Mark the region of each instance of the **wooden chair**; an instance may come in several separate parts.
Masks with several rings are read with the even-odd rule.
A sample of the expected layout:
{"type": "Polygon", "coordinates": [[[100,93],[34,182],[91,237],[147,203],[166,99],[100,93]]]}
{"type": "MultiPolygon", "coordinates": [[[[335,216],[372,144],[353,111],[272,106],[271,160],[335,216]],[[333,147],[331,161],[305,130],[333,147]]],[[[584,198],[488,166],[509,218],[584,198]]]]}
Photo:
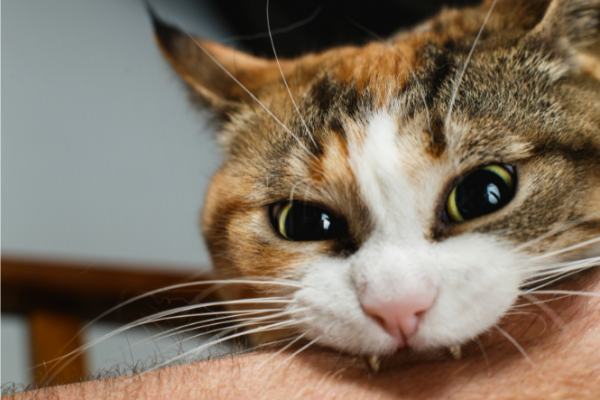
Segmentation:
{"type": "MultiPolygon", "coordinates": [[[[118,304],[150,291],[185,282],[206,280],[207,278],[176,272],[152,272],[157,270],[168,271],[169,267],[153,268],[151,272],[139,266],[92,262],[51,260],[3,255],[1,261],[1,312],[24,315],[29,321],[32,362],[35,373],[35,384],[45,386],[78,381],[90,372],[84,355],[66,359],[69,363],[60,363],[52,368],[50,361],[66,355],[79,348],[82,344],[80,333],[85,321],[92,320],[118,304]]],[[[203,288],[192,287],[187,289],[171,291],[135,302],[106,315],[103,320],[117,321],[124,324],[159,311],[173,308],[178,302],[185,304],[195,300],[203,288]],[[167,298],[171,301],[158,301],[167,298]]],[[[216,295],[210,294],[203,301],[215,301],[216,295]]]]}

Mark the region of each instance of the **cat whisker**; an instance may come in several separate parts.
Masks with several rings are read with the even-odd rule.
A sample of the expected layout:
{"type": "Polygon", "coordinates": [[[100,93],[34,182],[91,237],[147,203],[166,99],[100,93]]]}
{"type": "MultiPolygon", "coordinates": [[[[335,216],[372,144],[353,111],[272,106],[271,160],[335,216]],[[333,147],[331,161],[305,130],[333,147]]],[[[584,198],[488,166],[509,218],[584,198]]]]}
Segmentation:
{"type": "Polygon", "coordinates": [[[511,250],[513,252],[519,252],[523,250],[528,247],[530,247],[539,242],[551,236],[555,235],[564,231],[569,228],[572,228],[576,226],[590,221],[598,218],[598,214],[593,214],[571,221],[565,221],[558,223],[556,227],[545,233],[537,237],[518,246],[511,250]]]}
{"type": "Polygon", "coordinates": [[[537,367],[533,361],[521,345],[509,334],[501,328],[496,325],[493,326],[516,347],[518,351],[522,354],[524,358],[529,364],[533,370],[537,370],[537,367]]]}
{"type": "Polygon", "coordinates": [[[279,61],[275,47],[274,42],[273,36],[271,31],[269,13],[269,0],[267,0],[266,5],[266,12],[267,24],[269,36],[271,43],[274,56],[283,80],[291,100],[297,113],[301,120],[304,126],[309,137],[314,145],[318,150],[318,146],[316,142],[312,133],[308,127],[294,99],[290,89],[284,75],[281,65],[279,61]]]}
{"type": "Polygon", "coordinates": [[[236,355],[243,354],[251,352],[255,352],[257,349],[268,346],[272,346],[281,343],[288,342],[295,339],[295,337],[294,336],[290,336],[285,338],[268,342],[256,345],[252,347],[245,350],[243,350],[238,353],[236,353],[236,355]]]}
{"type": "MultiPolygon", "coordinates": [[[[569,296],[565,295],[562,295],[564,296],[560,296],[548,299],[543,300],[539,300],[532,302],[531,302],[524,304],[516,304],[511,306],[510,309],[515,309],[519,308],[528,307],[531,305],[534,305],[543,304],[563,299],[569,296]]],[[[519,296],[521,296],[525,297],[523,294],[519,296]]]]}
{"type": "MultiPolygon", "coordinates": [[[[312,157],[316,157],[294,133],[270,111],[270,109],[263,104],[253,93],[249,90],[236,78],[213,56],[202,46],[196,38],[189,34],[190,33],[184,32],[196,45],[199,49],[203,52],[222,70],[237,84],[260,106],[272,117],[275,122],[279,125],[288,133],[292,136],[295,140],[303,149],[308,154],[312,157]]],[[[176,22],[180,25],[182,24],[179,21],[176,22]]]]}
{"type": "MultiPolygon", "coordinates": [[[[175,345],[181,345],[186,342],[192,340],[197,339],[203,336],[213,333],[225,331],[238,330],[236,329],[261,324],[267,320],[256,321],[251,319],[241,319],[239,324],[233,327],[222,327],[210,330],[210,331],[200,333],[195,335],[191,335],[181,340],[177,343],[175,345]]],[[[165,348],[164,350],[167,350],[174,346],[172,345],[165,348]]],[[[218,325],[217,323],[212,325],[218,325]]],[[[195,329],[201,329],[200,327],[195,329]]],[[[229,323],[232,321],[228,321],[229,323]]]]}
{"type": "MultiPolygon", "coordinates": [[[[154,320],[153,322],[159,322],[168,321],[181,318],[196,317],[201,317],[215,315],[228,315],[221,318],[235,318],[236,315],[246,315],[257,314],[274,311],[278,311],[280,309],[276,309],[270,308],[272,309],[245,310],[231,311],[217,311],[202,313],[196,313],[171,316],[154,320]]],[[[203,322],[207,322],[205,319],[203,322]]]]}
{"type": "Polygon", "coordinates": [[[271,30],[270,32],[264,32],[251,35],[229,37],[224,39],[219,40],[220,43],[229,43],[238,41],[243,40],[251,40],[265,38],[269,37],[269,35],[277,35],[277,34],[290,32],[297,28],[304,26],[313,21],[318,15],[322,11],[322,6],[319,6],[309,17],[291,24],[285,27],[271,30]]]}
{"type": "Polygon", "coordinates": [[[567,277],[575,274],[579,272],[584,270],[586,268],[580,268],[567,272],[559,272],[543,278],[531,281],[527,281],[525,286],[528,287],[540,283],[539,285],[535,286],[534,290],[551,285],[557,282],[562,280],[567,277]]]}
{"type": "MultiPolygon", "coordinates": [[[[123,326],[101,337],[89,342],[75,350],[65,355],[49,361],[57,366],[59,362],[70,359],[72,360],[83,352],[87,350],[101,342],[133,328],[141,326],[149,323],[153,323],[162,317],[178,313],[184,311],[212,306],[240,304],[276,303],[291,303],[294,301],[283,298],[267,298],[263,299],[248,299],[229,301],[223,301],[186,306],[158,313],[148,317],[141,318],[123,326]]],[[[91,323],[87,324],[84,328],[79,331],[77,335],[79,335],[94,322],[102,317],[99,317],[91,323]]],[[[60,368],[63,368],[71,362],[69,361],[60,368]]],[[[54,367],[51,367],[49,372],[52,372],[54,367]]]]}
{"type": "Polygon", "coordinates": [[[453,108],[455,103],[458,92],[466,71],[471,59],[473,53],[476,47],[486,25],[498,0],[494,0],[488,12],[480,29],[472,46],[458,80],[455,85],[453,89],[451,99],[449,105],[449,109],[446,118],[445,125],[445,129],[448,130],[453,108]]]}
{"type": "Polygon", "coordinates": [[[550,275],[554,275],[556,273],[562,273],[586,269],[592,267],[600,265],[600,257],[591,257],[589,258],[584,258],[576,260],[556,263],[547,267],[540,271],[538,271],[539,267],[537,266],[531,269],[538,272],[532,273],[532,278],[538,277],[542,277],[550,275]]]}
{"type": "MultiPolygon", "coordinates": [[[[309,182],[312,180],[308,178],[305,179],[302,179],[298,181],[293,185],[291,190],[290,193],[290,202],[293,201],[296,188],[301,184],[305,182],[309,182]]],[[[309,187],[311,186],[309,185],[308,185],[309,187]]]]}
{"type": "Polygon", "coordinates": [[[144,339],[140,345],[142,345],[152,340],[159,339],[164,339],[185,332],[189,332],[194,330],[205,329],[209,327],[225,324],[230,324],[233,322],[243,322],[254,321],[258,322],[279,317],[293,313],[289,311],[287,312],[278,313],[263,317],[247,317],[248,313],[243,315],[244,318],[240,318],[236,316],[227,316],[228,320],[222,321],[224,317],[208,320],[195,322],[174,328],[168,330],[152,336],[152,337],[144,339]],[[215,323],[205,324],[208,322],[213,322],[215,323]],[[222,320],[218,322],[213,321],[222,320]]]}
{"type": "Polygon", "coordinates": [[[591,297],[600,298],[600,293],[594,292],[577,291],[561,290],[531,290],[531,292],[533,292],[537,294],[555,294],[571,296],[576,296],[591,297]]]}
{"type": "Polygon", "coordinates": [[[285,363],[289,362],[291,359],[299,354],[303,351],[307,349],[315,343],[322,337],[320,336],[318,336],[318,337],[314,339],[288,357],[288,358],[283,361],[285,363]]]}
{"type": "Polygon", "coordinates": [[[535,305],[543,311],[547,315],[551,318],[555,325],[556,325],[560,328],[564,327],[565,322],[560,317],[554,310],[542,302],[534,296],[530,294],[522,296],[529,301],[533,305],[535,305]]]}
{"type": "Polygon", "coordinates": [[[552,257],[574,250],[593,245],[594,244],[600,243],[600,237],[596,237],[596,238],[585,241],[565,248],[555,251],[546,253],[541,255],[533,258],[535,261],[544,259],[552,257]]]}
{"type": "Polygon", "coordinates": [[[541,320],[544,326],[543,332],[542,333],[546,331],[547,326],[546,322],[541,315],[539,315],[533,312],[528,312],[522,311],[520,312],[508,312],[504,314],[505,316],[520,315],[527,315],[535,317],[537,319],[541,320]]]}
{"type": "MultiPolygon", "coordinates": [[[[171,363],[191,354],[196,354],[204,350],[222,342],[246,335],[274,330],[277,330],[285,328],[305,322],[305,320],[296,321],[292,320],[290,321],[286,321],[275,323],[257,328],[243,331],[243,332],[230,335],[213,340],[194,349],[186,352],[168,361],[157,366],[157,369],[167,366],[171,363]]],[[[238,325],[230,330],[238,329],[238,325]]]]}
{"type": "Polygon", "coordinates": [[[292,341],[282,348],[265,360],[260,364],[259,364],[257,368],[259,369],[265,364],[270,361],[277,356],[297,342],[307,335],[308,335],[308,331],[297,337],[292,341]]]}
{"type": "MultiPolygon", "coordinates": [[[[65,346],[69,344],[77,337],[92,325],[102,318],[123,307],[136,301],[162,293],[174,290],[188,288],[195,286],[210,285],[248,284],[257,285],[274,285],[285,286],[295,288],[301,288],[302,286],[296,283],[270,280],[259,280],[252,278],[246,279],[214,280],[189,282],[173,285],[150,291],[125,301],[111,308],[92,320],[82,328],[78,332],[65,346]]],[[[214,305],[213,306],[233,304],[234,303],[218,302],[211,303],[206,303],[202,306],[214,305]]]]}
{"type": "Polygon", "coordinates": [[[491,376],[491,366],[489,358],[486,352],[480,339],[476,337],[476,341],[482,353],[484,360],[485,361],[488,373],[488,376],[491,376]]]}

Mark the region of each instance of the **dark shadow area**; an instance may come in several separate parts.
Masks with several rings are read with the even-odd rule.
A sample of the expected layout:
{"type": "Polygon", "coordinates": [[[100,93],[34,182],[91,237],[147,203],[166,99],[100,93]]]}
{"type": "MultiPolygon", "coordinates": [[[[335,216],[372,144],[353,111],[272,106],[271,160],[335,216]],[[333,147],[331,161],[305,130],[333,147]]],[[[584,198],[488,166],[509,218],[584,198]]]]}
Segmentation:
{"type": "MultiPolygon", "coordinates": [[[[356,26],[357,23],[381,36],[386,37],[401,29],[411,27],[434,15],[444,6],[463,6],[479,4],[482,0],[423,0],[419,1],[409,0],[373,0],[368,2],[355,0],[342,1],[338,0],[313,0],[299,1],[271,0],[269,4],[269,18],[278,57],[294,57],[310,51],[318,51],[342,44],[360,44],[373,40],[373,36],[356,26]]],[[[224,1],[214,0],[214,7],[237,33],[246,39],[236,40],[242,48],[256,55],[272,58],[273,53],[269,36],[255,37],[268,32],[267,26],[266,0],[238,0],[224,1]]]]}

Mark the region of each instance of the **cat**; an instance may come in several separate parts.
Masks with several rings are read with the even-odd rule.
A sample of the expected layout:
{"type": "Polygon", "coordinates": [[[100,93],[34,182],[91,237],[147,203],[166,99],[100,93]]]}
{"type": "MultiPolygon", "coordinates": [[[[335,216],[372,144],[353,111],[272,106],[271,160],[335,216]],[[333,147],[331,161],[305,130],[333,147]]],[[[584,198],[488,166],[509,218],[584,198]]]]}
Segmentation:
{"type": "Polygon", "coordinates": [[[185,33],[153,16],[156,41],[163,55],[185,83],[195,104],[211,109],[221,128],[217,138],[224,151],[224,161],[211,182],[201,217],[202,231],[218,277],[238,284],[226,285],[220,290],[230,308],[242,315],[255,344],[290,337],[357,355],[388,355],[403,347],[419,351],[457,347],[492,329],[522,296],[544,292],[546,285],[568,275],[600,264],[600,0],[488,0],[478,7],[446,9],[431,19],[384,41],[377,38],[365,45],[340,47],[291,59],[262,59],[185,33]]]}

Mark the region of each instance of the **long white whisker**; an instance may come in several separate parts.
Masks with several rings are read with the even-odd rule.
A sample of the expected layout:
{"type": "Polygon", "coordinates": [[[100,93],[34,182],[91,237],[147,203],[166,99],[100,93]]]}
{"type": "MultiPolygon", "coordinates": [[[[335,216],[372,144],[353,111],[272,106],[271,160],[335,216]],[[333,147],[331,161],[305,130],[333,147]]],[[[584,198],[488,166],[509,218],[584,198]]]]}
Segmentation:
{"type": "Polygon", "coordinates": [[[576,274],[584,269],[580,268],[573,271],[567,272],[569,273],[563,272],[559,273],[543,278],[531,282],[527,282],[527,286],[530,286],[534,284],[541,283],[532,289],[535,290],[548,286],[552,285],[552,284],[562,280],[567,277],[576,274]]]}
{"type": "MultiPolygon", "coordinates": [[[[242,318],[237,320],[242,322],[238,324],[234,327],[236,329],[241,327],[255,325],[263,323],[266,321],[277,319],[283,316],[289,315],[294,313],[305,309],[301,309],[286,311],[269,315],[262,317],[258,317],[242,318]]],[[[217,332],[226,328],[218,328],[207,332],[203,332],[199,334],[189,336],[188,338],[182,340],[181,342],[183,342],[197,338],[205,335],[209,333],[217,332]]],[[[230,323],[233,321],[226,321],[218,323],[209,325],[207,326],[211,326],[220,325],[226,323],[230,323]]],[[[195,328],[194,330],[201,329],[205,327],[195,328]]]]}
{"type": "Polygon", "coordinates": [[[530,301],[532,305],[536,305],[538,307],[549,316],[556,325],[561,328],[565,325],[564,320],[553,310],[534,296],[530,294],[526,294],[528,295],[523,295],[524,298],[530,301]]]}
{"type": "MultiPolygon", "coordinates": [[[[157,289],[135,297],[125,301],[111,308],[92,320],[78,331],[76,335],[65,346],[72,342],[77,337],[88,328],[102,318],[124,306],[132,303],[141,299],[172,290],[180,289],[195,286],[203,285],[226,284],[248,284],[250,283],[254,285],[273,285],[288,286],[297,288],[301,288],[300,285],[292,283],[268,280],[269,281],[259,281],[244,279],[233,279],[231,280],[216,280],[204,281],[190,282],[168,286],[163,288],[157,289]]],[[[219,305],[216,303],[209,303],[212,305],[219,305]]]]}
{"type": "MultiPolygon", "coordinates": [[[[219,325],[228,324],[235,322],[246,322],[250,321],[257,322],[280,317],[281,316],[291,314],[292,311],[283,312],[269,315],[262,317],[248,317],[248,315],[261,314],[265,311],[261,311],[259,312],[255,312],[242,314],[243,318],[237,315],[233,315],[194,322],[173,328],[154,335],[139,342],[133,347],[139,346],[149,341],[157,339],[163,339],[183,333],[219,325]],[[213,322],[214,323],[206,324],[209,322],[213,322]]],[[[189,315],[193,316],[195,315],[191,314],[189,315]]]]}
{"type": "Polygon", "coordinates": [[[284,362],[285,363],[287,362],[300,353],[312,345],[322,337],[320,336],[317,337],[310,342],[298,350],[287,358],[284,362]]]}
{"type": "Polygon", "coordinates": [[[272,346],[279,343],[290,342],[288,341],[295,340],[293,336],[286,338],[269,342],[260,344],[252,347],[252,348],[247,349],[240,352],[237,354],[242,354],[250,352],[253,352],[260,348],[268,346],[272,346]]]}
{"type": "Polygon", "coordinates": [[[486,363],[488,374],[489,375],[491,375],[490,366],[490,362],[486,352],[485,351],[482,343],[480,339],[478,337],[476,340],[484,358],[485,363],[486,363]]]}
{"type": "Polygon", "coordinates": [[[318,150],[318,146],[314,139],[313,135],[307,125],[304,119],[301,114],[299,109],[294,99],[290,89],[284,75],[282,68],[277,55],[272,34],[270,25],[269,10],[269,0],[267,0],[266,9],[266,14],[268,30],[269,36],[271,43],[274,56],[283,80],[291,100],[304,126],[309,137],[318,150]]]}
{"type": "MultiPolygon", "coordinates": [[[[271,317],[259,320],[251,318],[244,319],[240,319],[241,322],[231,329],[233,329],[260,324],[271,319],[275,319],[281,316],[281,315],[271,317]]],[[[218,332],[229,329],[228,327],[221,327],[209,331],[200,333],[195,335],[191,335],[181,340],[176,345],[180,345],[187,341],[199,338],[208,334],[218,332]]],[[[227,321],[214,324],[208,325],[211,326],[221,325],[225,323],[231,323],[231,321],[227,321]]],[[[174,346],[173,344],[163,350],[167,350],[174,346]]]]}
{"type": "Polygon", "coordinates": [[[534,316],[537,319],[541,320],[544,326],[543,332],[545,332],[547,328],[547,326],[546,322],[543,318],[542,316],[533,312],[528,312],[520,311],[522,312],[511,311],[513,312],[508,312],[504,314],[505,316],[518,315],[534,316]]]}
{"type": "MultiPolygon", "coordinates": [[[[593,257],[589,258],[586,258],[573,261],[563,262],[556,263],[547,267],[542,270],[535,273],[531,275],[532,278],[537,277],[544,277],[556,275],[558,273],[564,273],[574,271],[578,271],[586,269],[589,267],[598,266],[600,265],[600,257],[593,257]]],[[[529,269],[535,271],[540,267],[536,266],[529,269]]],[[[529,272],[526,269],[525,272],[529,272]]]]}
{"type": "MultiPolygon", "coordinates": [[[[205,303],[203,304],[186,306],[175,309],[162,312],[153,315],[153,316],[141,318],[135,321],[125,325],[99,338],[89,342],[77,349],[63,356],[62,356],[50,361],[57,363],[64,359],[73,357],[105,340],[135,327],[154,322],[158,318],[171,314],[175,314],[184,311],[218,305],[243,304],[268,303],[290,303],[294,301],[292,300],[273,298],[270,299],[276,299],[272,301],[269,299],[248,299],[220,302],[205,303]]],[[[91,325],[91,322],[78,332],[78,335],[91,325]]],[[[51,372],[53,367],[49,368],[51,372]]]]}
{"type": "Polygon", "coordinates": [[[511,342],[519,351],[534,370],[536,370],[536,366],[533,362],[532,360],[520,344],[510,335],[505,331],[499,327],[498,326],[494,326],[497,330],[511,342]]]}
{"type": "Polygon", "coordinates": [[[534,257],[533,260],[539,260],[558,255],[567,252],[580,248],[588,246],[593,244],[600,243],[600,237],[598,237],[593,239],[574,245],[555,251],[543,254],[539,256],[534,257]]]}
{"type": "Polygon", "coordinates": [[[275,357],[280,354],[291,346],[295,343],[300,340],[308,334],[308,332],[305,332],[305,333],[299,336],[292,341],[288,344],[272,355],[261,363],[260,362],[259,366],[256,368],[259,369],[265,364],[270,361],[275,357]]]}
{"type": "Polygon", "coordinates": [[[516,247],[511,252],[519,252],[526,248],[531,246],[540,241],[546,238],[556,234],[563,231],[568,228],[582,224],[591,220],[597,218],[597,215],[590,215],[583,218],[571,221],[562,222],[554,228],[544,234],[539,236],[516,247]]]}
{"type": "MultiPolygon", "coordinates": [[[[315,19],[322,9],[322,6],[319,6],[308,18],[298,21],[287,26],[282,28],[274,29],[270,32],[273,36],[281,33],[286,33],[311,22],[315,19]]],[[[256,39],[265,38],[269,37],[269,32],[264,32],[251,35],[229,37],[224,39],[220,39],[219,42],[224,43],[228,43],[243,40],[251,40],[256,39]]]]}
{"type": "Polygon", "coordinates": [[[462,70],[458,80],[454,87],[453,91],[449,105],[449,109],[446,117],[445,126],[446,130],[450,129],[449,128],[449,124],[454,104],[456,100],[457,94],[472,56],[478,42],[488,21],[497,2],[497,0],[494,0],[491,6],[489,11],[484,20],[483,24],[478,33],[471,49],[469,53],[464,66],[462,70]]]}
{"type": "Polygon", "coordinates": [[[282,322],[276,323],[263,327],[243,331],[243,332],[227,336],[200,346],[195,349],[186,352],[168,361],[157,366],[157,369],[161,368],[190,354],[198,353],[209,347],[213,346],[226,340],[231,340],[231,339],[245,335],[272,330],[279,329],[290,326],[296,325],[304,321],[284,321],[282,322]]]}
{"type": "MultiPolygon", "coordinates": [[[[290,129],[282,122],[249,90],[223,66],[200,44],[196,38],[189,34],[190,33],[184,32],[206,55],[236,83],[258,104],[282,127],[285,131],[289,133],[304,150],[313,157],[315,156],[290,129]]],[[[181,24],[178,22],[179,26],[181,24]]]]}
{"type": "MultiPolygon", "coordinates": [[[[534,305],[547,303],[563,299],[569,297],[568,295],[564,295],[562,296],[556,297],[549,299],[544,300],[540,300],[533,302],[532,302],[525,304],[519,304],[513,305],[509,308],[511,309],[515,309],[519,308],[528,307],[531,305],[534,305]]],[[[522,297],[525,294],[521,294],[522,297]]]]}
{"type": "Polygon", "coordinates": [[[530,290],[532,291],[528,291],[525,293],[530,293],[532,292],[538,294],[555,294],[574,295],[586,297],[595,297],[600,298],[600,293],[592,292],[573,291],[563,290],[530,290]]]}

